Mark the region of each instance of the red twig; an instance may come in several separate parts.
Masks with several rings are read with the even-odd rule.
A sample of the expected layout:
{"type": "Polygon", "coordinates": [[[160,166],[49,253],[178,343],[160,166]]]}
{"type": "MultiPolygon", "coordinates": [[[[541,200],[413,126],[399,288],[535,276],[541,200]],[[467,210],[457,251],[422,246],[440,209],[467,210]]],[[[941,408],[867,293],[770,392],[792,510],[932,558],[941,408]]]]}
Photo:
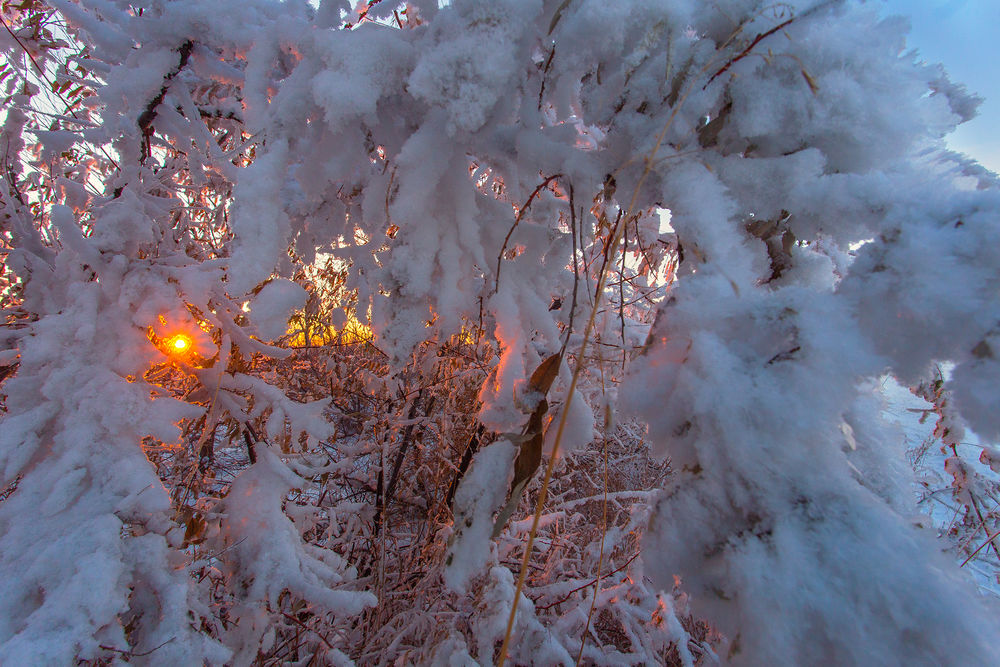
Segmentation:
{"type": "Polygon", "coordinates": [[[992,543],[993,539],[1000,535],[1000,530],[991,535],[987,532],[987,537],[988,539],[984,542],[963,561],[960,567],[964,567],[981,550],[988,545],[992,543]]]}
{"type": "Polygon", "coordinates": [[[370,0],[367,5],[366,9],[365,9],[359,14],[359,18],[358,22],[359,24],[363,21],[367,19],[367,16],[370,11],[375,5],[380,3],[383,0],[370,0]]]}
{"type": "Polygon", "coordinates": [[[707,83],[703,86],[703,90],[709,86],[716,78],[726,72],[737,62],[748,56],[756,45],[764,39],[772,35],[792,23],[796,17],[792,17],[769,30],[758,34],[750,44],[739,54],[730,60],[714,74],[710,77],[707,83]]]}

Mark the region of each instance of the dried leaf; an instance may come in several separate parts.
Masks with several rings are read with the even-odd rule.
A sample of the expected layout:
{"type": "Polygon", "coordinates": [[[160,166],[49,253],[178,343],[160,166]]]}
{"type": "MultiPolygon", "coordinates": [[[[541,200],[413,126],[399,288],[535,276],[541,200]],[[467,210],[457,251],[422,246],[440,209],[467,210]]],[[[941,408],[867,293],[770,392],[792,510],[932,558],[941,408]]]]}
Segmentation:
{"type": "Polygon", "coordinates": [[[544,396],[549,390],[555,378],[557,377],[561,361],[561,357],[558,353],[552,355],[541,362],[541,363],[532,374],[529,380],[530,390],[538,392],[544,396]]]}
{"type": "Polygon", "coordinates": [[[509,439],[519,444],[518,454],[514,462],[514,473],[507,502],[499,514],[494,526],[493,537],[497,537],[517,507],[525,487],[540,466],[544,441],[543,432],[543,422],[548,409],[548,404],[545,397],[558,374],[562,359],[560,354],[554,354],[543,361],[530,376],[529,387],[534,392],[538,392],[542,397],[531,414],[521,436],[509,439]]]}
{"type": "Polygon", "coordinates": [[[201,515],[196,513],[191,516],[187,522],[184,537],[184,542],[188,544],[198,543],[208,524],[201,515]]]}

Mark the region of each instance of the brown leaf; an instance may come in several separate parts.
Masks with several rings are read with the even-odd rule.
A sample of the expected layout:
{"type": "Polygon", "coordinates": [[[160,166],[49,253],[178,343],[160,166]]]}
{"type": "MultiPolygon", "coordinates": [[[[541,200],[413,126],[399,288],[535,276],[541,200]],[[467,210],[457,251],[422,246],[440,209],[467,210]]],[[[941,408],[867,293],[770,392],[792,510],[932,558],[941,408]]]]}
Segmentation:
{"type": "Polygon", "coordinates": [[[558,374],[561,360],[560,354],[556,353],[545,359],[541,363],[532,374],[529,380],[529,385],[531,390],[546,395],[555,379],[558,374]]]}
{"type": "Polygon", "coordinates": [[[184,536],[184,542],[188,544],[201,542],[200,537],[207,527],[207,522],[197,512],[188,519],[184,536]]]}
{"type": "Polygon", "coordinates": [[[525,481],[531,477],[540,465],[543,442],[543,435],[542,422],[548,408],[547,400],[542,399],[529,419],[525,432],[526,439],[520,444],[518,455],[514,463],[514,477],[512,483],[512,488],[516,487],[521,481],[525,481]]]}
{"type": "Polygon", "coordinates": [[[544,441],[543,422],[549,406],[545,397],[558,374],[562,359],[560,354],[554,354],[543,361],[532,374],[529,383],[530,390],[541,394],[542,398],[535,407],[523,431],[518,453],[514,463],[514,473],[507,502],[499,514],[494,526],[493,537],[497,537],[504,527],[516,508],[525,487],[540,466],[544,441]]]}

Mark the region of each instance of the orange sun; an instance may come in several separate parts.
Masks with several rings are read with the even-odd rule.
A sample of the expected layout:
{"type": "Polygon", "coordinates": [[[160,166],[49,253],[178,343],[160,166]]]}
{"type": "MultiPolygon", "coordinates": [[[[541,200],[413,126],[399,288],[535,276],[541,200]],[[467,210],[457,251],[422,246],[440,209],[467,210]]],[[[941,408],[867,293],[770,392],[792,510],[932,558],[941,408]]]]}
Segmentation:
{"type": "Polygon", "coordinates": [[[170,348],[175,352],[184,352],[190,349],[192,345],[192,339],[184,334],[177,334],[170,339],[168,343],[170,348]]]}

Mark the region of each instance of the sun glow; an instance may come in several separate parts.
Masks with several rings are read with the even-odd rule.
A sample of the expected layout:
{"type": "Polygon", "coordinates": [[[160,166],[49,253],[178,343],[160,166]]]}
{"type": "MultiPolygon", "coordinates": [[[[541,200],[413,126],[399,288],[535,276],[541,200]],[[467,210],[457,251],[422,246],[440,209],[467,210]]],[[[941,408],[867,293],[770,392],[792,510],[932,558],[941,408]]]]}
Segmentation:
{"type": "Polygon", "coordinates": [[[184,352],[189,350],[192,345],[192,339],[184,334],[177,334],[169,340],[168,344],[171,350],[175,352],[184,352]]]}

